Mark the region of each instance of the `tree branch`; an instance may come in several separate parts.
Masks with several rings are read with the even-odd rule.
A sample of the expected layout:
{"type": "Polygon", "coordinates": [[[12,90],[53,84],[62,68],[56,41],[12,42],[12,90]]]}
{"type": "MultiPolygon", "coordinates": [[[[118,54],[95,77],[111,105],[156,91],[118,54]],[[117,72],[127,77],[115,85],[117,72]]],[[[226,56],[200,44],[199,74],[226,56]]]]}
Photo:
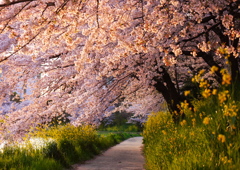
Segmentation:
{"type": "Polygon", "coordinates": [[[11,20],[19,14],[25,7],[31,3],[31,1],[27,3],[15,14],[15,15],[11,17],[5,25],[0,32],[0,35],[5,29],[5,27],[6,29],[11,20]]]}
{"type": "Polygon", "coordinates": [[[0,4],[0,7],[4,7],[16,4],[21,3],[28,2],[37,1],[35,0],[18,0],[20,1],[16,1],[3,4],[0,4]]]}
{"type": "Polygon", "coordinates": [[[99,21],[99,0],[97,0],[97,11],[96,15],[97,27],[100,28],[99,21]]]}
{"type": "Polygon", "coordinates": [[[215,24],[206,30],[207,31],[202,32],[195,36],[187,39],[184,39],[176,43],[177,45],[183,42],[188,42],[198,38],[203,35],[207,33],[215,28],[219,25],[220,25],[220,22],[219,22],[215,24]]]}

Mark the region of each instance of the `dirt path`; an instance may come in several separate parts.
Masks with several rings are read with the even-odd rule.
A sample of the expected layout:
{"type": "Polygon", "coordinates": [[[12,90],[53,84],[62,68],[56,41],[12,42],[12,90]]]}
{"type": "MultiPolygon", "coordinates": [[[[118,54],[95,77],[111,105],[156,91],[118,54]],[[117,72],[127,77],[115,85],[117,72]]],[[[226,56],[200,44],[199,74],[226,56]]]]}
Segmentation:
{"type": "Polygon", "coordinates": [[[142,150],[141,152],[142,144],[142,137],[135,137],[124,141],[121,143],[111,148],[102,154],[98,156],[92,160],[84,162],[86,163],[84,164],[77,164],[73,165],[73,169],[76,170],[144,170],[144,158],[142,155],[142,150]]]}

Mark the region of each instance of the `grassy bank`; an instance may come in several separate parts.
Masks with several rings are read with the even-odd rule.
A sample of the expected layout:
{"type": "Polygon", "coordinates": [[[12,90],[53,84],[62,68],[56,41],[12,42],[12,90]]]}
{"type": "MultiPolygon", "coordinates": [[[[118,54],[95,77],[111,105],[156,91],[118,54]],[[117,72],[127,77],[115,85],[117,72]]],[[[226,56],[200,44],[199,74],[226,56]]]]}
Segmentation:
{"type": "Polygon", "coordinates": [[[123,123],[125,124],[117,125],[112,125],[104,126],[100,126],[100,128],[98,128],[98,131],[116,132],[122,132],[141,133],[142,131],[142,129],[138,126],[135,124],[131,124],[123,123]]]}
{"type": "Polygon", "coordinates": [[[121,133],[109,133],[99,134],[93,127],[89,126],[75,127],[70,125],[66,125],[45,129],[40,129],[32,134],[25,140],[24,144],[20,144],[13,146],[5,147],[1,153],[0,151],[0,169],[6,170],[10,169],[27,170],[44,170],[42,169],[52,170],[68,168],[73,164],[78,162],[83,162],[94,157],[96,155],[100,153],[110,147],[130,137],[135,136],[135,134],[121,133]]]}
{"type": "Polygon", "coordinates": [[[206,98],[202,98],[201,100],[194,100],[194,112],[189,109],[187,103],[182,103],[182,107],[183,111],[186,115],[186,119],[183,120],[178,124],[173,123],[170,113],[162,112],[156,113],[151,116],[145,125],[145,128],[143,133],[145,146],[144,147],[144,151],[146,159],[146,170],[154,170],[167,169],[172,170],[213,169],[221,169],[225,170],[238,169],[240,166],[240,147],[239,118],[240,102],[227,90],[222,90],[217,93],[215,91],[206,98]]]}

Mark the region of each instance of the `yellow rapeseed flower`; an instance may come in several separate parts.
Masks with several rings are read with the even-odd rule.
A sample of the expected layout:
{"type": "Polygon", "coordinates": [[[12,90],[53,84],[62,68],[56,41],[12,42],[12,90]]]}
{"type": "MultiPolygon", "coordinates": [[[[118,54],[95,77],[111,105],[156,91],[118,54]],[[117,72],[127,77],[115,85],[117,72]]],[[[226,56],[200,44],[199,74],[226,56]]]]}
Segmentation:
{"type": "Polygon", "coordinates": [[[162,130],[162,133],[165,135],[168,133],[164,130],[162,130]]]}
{"type": "Polygon", "coordinates": [[[222,54],[223,55],[227,54],[227,51],[225,47],[223,46],[219,47],[216,51],[217,54],[222,54]]]}
{"type": "Polygon", "coordinates": [[[218,99],[220,103],[221,104],[226,101],[229,96],[229,91],[227,90],[224,91],[219,93],[218,95],[218,99]]]}
{"type": "Polygon", "coordinates": [[[214,72],[218,71],[218,67],[216,66],[212,66],[211,69],[211,74],[216,73],[214,72]]]}
{"type": "Polygon", "coordinates": [[[213,89],[212,92],[213,95],[216,95],[217,93],[217,89],[213,89]]]}
{"type": "Polygon", "coordinates": [[[183,126],[187,124],[186,120],[184,120],[180,122],[180,125],[183,126]]]}
{"type": "Polygon", "coordinates": [[[237,113],[239,110],[236,104],[232,103],[231,104],[230,103],[228,107],[228,105],[224,105],[224,111],[223,109],[224,113],[224,116],[236,117],[237,115],[237,113]]]}
{"type": "Polygon", "coordinates": [[[211,96],[211,90],[210,89],[206,89],[202,92],[202,96],[205,98],[209,98],[207,97],[211,96]]]}
{"type": "Polygon", "coordinates": [[[223,69],[219,72],[221,73],[223,77],[222,78],[222,83],[223,85],[227,84],[231,84],[231,76],[226,69],[223,69]]]}
{"type": "Polygon", "coordinates": [[[230,159],[226,162],[228,163],[232,163],[232,159],[230,159]]]}
{"type": "Polygon", "coordinates": [[[223,143],[227,140],[226,139],[225,135],[219,134],[217,139],[221,142],[223,143]]]}
{"type": "Polygon", "coordinates": [[[225,164],[229,163],[230,165],[232,162],[232,158],[228,159],[228,157],[226,156],[220,156],[220,160],[225,164]]]}
{"type": "Polygon", "coordinates": [[[226,84],[228,85],[231,84],[231,75],[229,74],[224,74],[222,78],[222,83],[223,85],[226,84]]]}
{"type": "Polygon", "coordinates": [[[210,86],[207,80],[202,79],[200,82],[199,87],[202,88],[206,88],[210,86]]]}
{"type": "Polygon", "coordinates": [[[181,107],[180,108],[184,109],[188,109],[189,108],[189,104],[186,100],[183,102],[181,102],[181,107]]]}
{"type": "Polygon", "coordinates": [[[193,82],[195,82],[195,77],[194,77],[190,80],[193,82]]]}
{"type": "Polygon", "coordinates": [[[184,91],[184,95],[187,96],[190,94],[190,91],[184,91]]]}
{"type": "Polygon", "coordinates": [[[208,123],[209,125],[210,119],[209,117],[205,117],[203,120],[203,124],[207,125],[208,123]]]}
{"type": "Polygon", "coordinates": [[[192,78],[192,82],[199,82],[201,78],[201,76],[200,75],[196,75],[192,78]]]}
{"type": "Polygon", "coordinates": [[[196,124],[196,119],[194,117],[192,120],[192,125],[195,126],[196,124]]]}
{"type": "Polygon", "coordinates": [[[227,156],[223,156],[225,157],[221,157],[220,159],[225,165],[228,161],[228,160],[227,156]]]}
{"type": "Polygon", "coordinates": [[[203,69],[199,71],[199,75],[201,75],[206,71],[203,69]]]}

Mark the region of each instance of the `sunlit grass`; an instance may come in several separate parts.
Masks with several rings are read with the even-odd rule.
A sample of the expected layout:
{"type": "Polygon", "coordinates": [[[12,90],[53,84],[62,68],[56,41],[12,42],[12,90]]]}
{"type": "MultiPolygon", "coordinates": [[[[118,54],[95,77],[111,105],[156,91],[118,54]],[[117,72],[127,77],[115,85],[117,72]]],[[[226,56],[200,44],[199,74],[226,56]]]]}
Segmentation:
{"type": "Polygon", "coordinates": [[[71,165],[75,163],[83,162],[94,157],[96,155],[100,153],[110,147],[134,135],[135,134],[119,133],[116,134],[112,133],[98,134],[94,127],[90,126],[75,127],[69,124],[64,126],[57,126],[49,128],[39,128],[38,130],[26,137],[25,142],[17,145],[10,145],[9,147],[5,146],[0,154],[0,169],[6,170],[10,169],[27,170],[58,170],[66,168],[70,168],[71,165]]]}

